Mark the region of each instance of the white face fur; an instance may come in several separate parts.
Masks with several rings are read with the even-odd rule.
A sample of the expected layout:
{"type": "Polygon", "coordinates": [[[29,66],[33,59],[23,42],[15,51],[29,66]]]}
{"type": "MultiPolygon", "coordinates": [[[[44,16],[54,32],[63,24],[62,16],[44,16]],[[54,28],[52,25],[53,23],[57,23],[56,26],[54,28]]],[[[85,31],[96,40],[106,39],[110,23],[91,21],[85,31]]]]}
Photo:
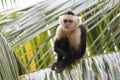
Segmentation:
{"type": "Polygon", "coordinates": [[[67,31],[75,30],[82,22],[81,19],[82,18],[74,15],[63,15],[59,17],[59,22],[62,28],[67,31]]]}

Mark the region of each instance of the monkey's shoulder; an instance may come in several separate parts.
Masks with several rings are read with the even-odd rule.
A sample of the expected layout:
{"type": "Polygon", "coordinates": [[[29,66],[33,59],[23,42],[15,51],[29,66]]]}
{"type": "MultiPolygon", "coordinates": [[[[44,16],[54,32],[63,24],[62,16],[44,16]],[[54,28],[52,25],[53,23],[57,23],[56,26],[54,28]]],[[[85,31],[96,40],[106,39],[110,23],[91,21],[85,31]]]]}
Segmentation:
{"type": "Polygon", "coordinates": [[[86,32],[86,29],[84,25],[82,24],[80,25],[79,26],[80,30],[86,32]]]}

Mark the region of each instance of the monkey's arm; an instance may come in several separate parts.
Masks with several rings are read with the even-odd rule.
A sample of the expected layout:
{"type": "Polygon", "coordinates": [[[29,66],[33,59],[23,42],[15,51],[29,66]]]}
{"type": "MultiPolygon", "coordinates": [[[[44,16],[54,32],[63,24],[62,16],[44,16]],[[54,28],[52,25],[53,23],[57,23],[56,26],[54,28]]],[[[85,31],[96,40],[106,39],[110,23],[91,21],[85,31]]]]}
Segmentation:
{"type": "Polygon", "coordinates": [[[60,48],[61,46],[64,50],[65,46],[64,43],[59,41],[60,40],[55,40],[54,51],[59,55],[65,57],[67,56],[67,53],[61,49],[60,48]]]}
{"type": "Polygon", "coordinates": [[[63,42],[59,40],[55,40],[55,43],[54,43],[54,50],[57,54],[58,55],[57,62],[55,62],[54,64],[53,63],[51,68],[53,70],[59,69],[57,68],[58,66],[61,65],[61,61],[62,61],[64,56],[67,56],[67,53],[65,51],[63,51],[65,48],[64,48],[65,47],[63,42]],[[63,50],[62,49],[63,49],[63,50]]]}

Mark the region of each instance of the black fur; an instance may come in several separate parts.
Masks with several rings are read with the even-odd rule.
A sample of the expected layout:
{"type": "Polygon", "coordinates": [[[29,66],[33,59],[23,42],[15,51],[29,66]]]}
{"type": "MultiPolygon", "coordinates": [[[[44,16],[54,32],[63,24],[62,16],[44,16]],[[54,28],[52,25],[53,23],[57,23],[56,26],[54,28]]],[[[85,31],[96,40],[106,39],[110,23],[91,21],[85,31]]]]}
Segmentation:
{"type": "Polygon", "coordinates": [[[76,15],[71,11],[67,11],[69,12],[64,13],[64,15],[76,15]]]}
{"type": "Polygon", "coordinates": [[[81,29],[81,36],[80,40],[81,38],[80,42],[81,41],[79,45],[79,49],[77,51],[75,48],[71,47],[69,41],[67,37],[62,38],[59,40],[55,40],[54,51],[57,53],[58,57],[57,62],[53,64],[51,69],[54,70],[56,70],[56,72],[61,72],[64,68],[72,63],[76,60],[82,58],[83,54],[84,55],[86,48],[86,30],[83,25],[81,25],[77,28],[80,29],[81,29]]]}

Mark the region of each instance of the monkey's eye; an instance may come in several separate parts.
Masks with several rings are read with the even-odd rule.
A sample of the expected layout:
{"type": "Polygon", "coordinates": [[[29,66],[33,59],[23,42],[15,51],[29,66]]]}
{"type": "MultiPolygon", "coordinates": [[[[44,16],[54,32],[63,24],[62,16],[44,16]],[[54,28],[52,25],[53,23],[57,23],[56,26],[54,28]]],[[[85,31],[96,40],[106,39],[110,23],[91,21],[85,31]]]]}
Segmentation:
{"type": "Polygon", "coordinates": [[[69,20],[70,23],[74,22],[72,21],[74,20],[69,20]]]}
{"type": "Polygon", "coordinates": [[[68,20],[64,20],[64,23],[68,22],[68,20]]]}

